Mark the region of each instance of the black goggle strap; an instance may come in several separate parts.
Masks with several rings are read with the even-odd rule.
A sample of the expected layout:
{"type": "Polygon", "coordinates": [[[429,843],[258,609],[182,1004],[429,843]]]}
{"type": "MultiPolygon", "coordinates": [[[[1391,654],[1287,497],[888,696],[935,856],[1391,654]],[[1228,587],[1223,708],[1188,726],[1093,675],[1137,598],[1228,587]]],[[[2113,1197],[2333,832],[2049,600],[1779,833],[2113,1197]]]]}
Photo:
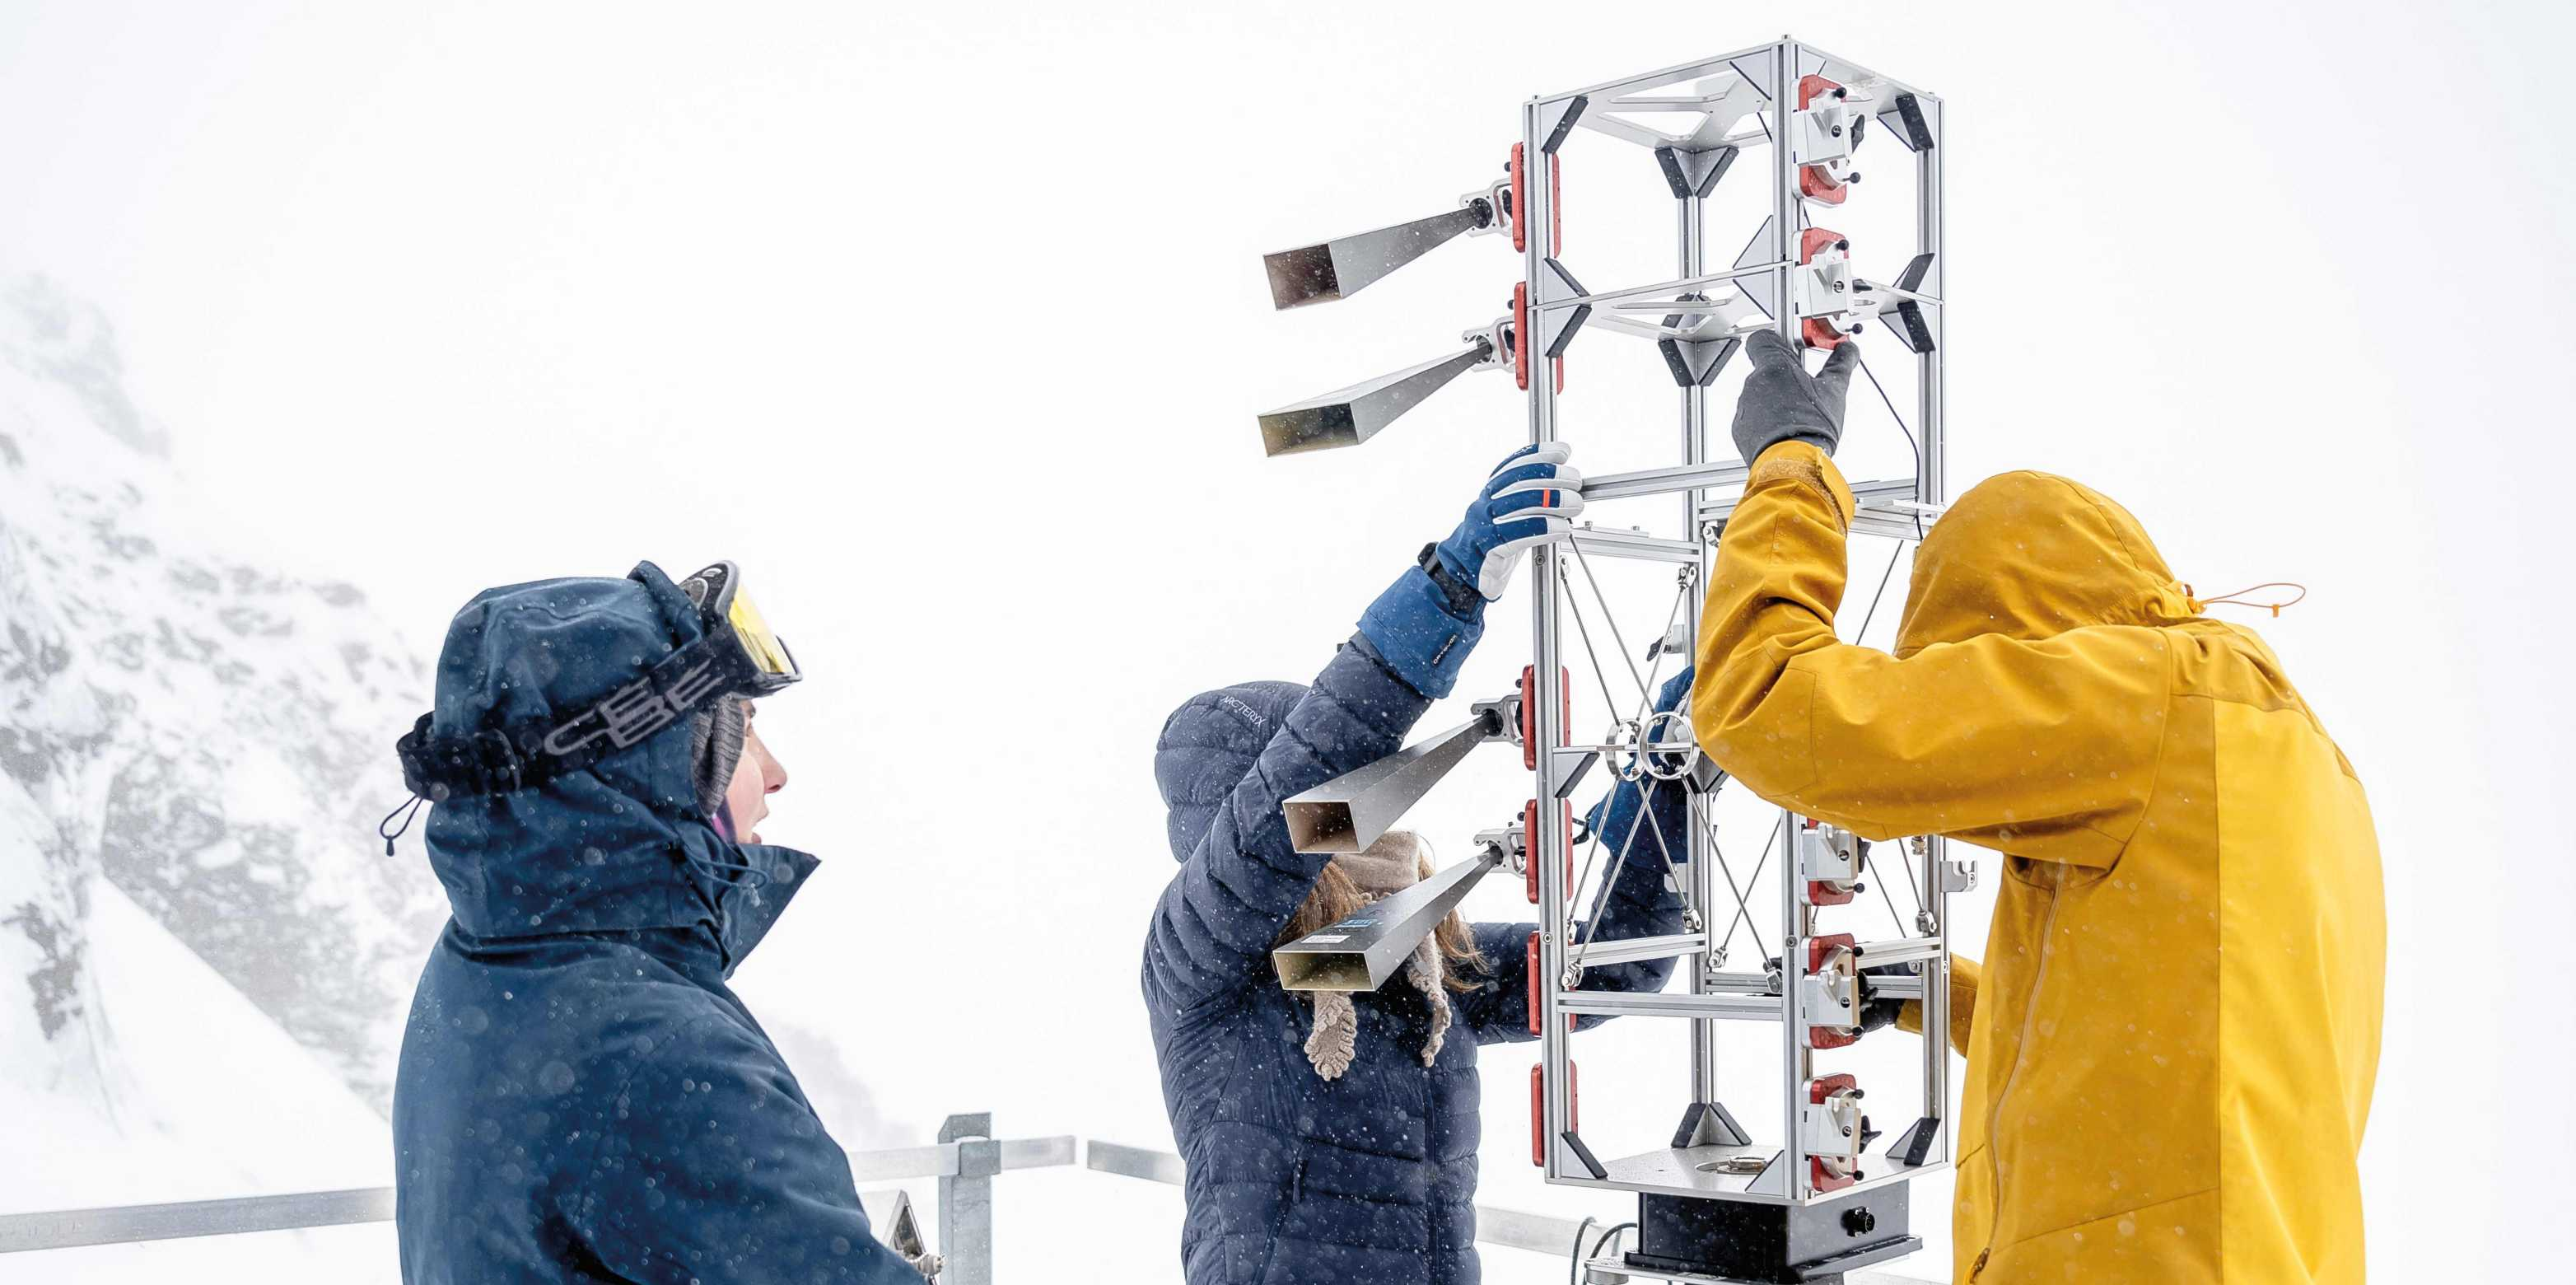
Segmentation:
{"type": "Polygon", "coordinates": [[[431,715],[423,715],[396,746],[407,788],[427,800],[514,791],[583,769],[656,735],[715,696],[749,694],[758,691],[755,669],[730,629],[710,632],[658,661],[641,676],[568,721],[552,724],[525,724],[458,737],[433,736],[431,715]]]}

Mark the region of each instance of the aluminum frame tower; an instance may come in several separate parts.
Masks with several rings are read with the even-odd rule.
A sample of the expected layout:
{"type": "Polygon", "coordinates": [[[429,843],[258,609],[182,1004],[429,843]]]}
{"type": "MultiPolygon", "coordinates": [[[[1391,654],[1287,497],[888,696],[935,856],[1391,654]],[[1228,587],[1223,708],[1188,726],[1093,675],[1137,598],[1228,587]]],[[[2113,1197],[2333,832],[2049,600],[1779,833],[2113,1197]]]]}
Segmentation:
{"type": "MultiPolygon", "coordinates": [[[[1700,755],[1686,715],[1651,713],[1665,660],[1695,639],[1718,541],[1749,471],[1708,429],[1708,389],[1747,336],[1766,327],[1808,347],[1833,348],[1873,322],[1902,345],[1872,337],[1872,356],[1915,359],[1912,424],[1864,361],[1868,384],[1913,448],[1912,475],[1855,482],[1854,534],[1917,541],[1945,500],[1942,146],[1940,97],[1790,38],[1525,102],[1506,179],[1460,199],[1459,209],[1382,230],[1268,256],[1275,305],[1282,308],[1342,298],[1455,236],[1509,232],[1522,261],[1511,313],[1466,335],[1466,350],[1262,416],[1272,454],[1358,444],[1464,371],[1510,369],[1526,394],[1527,441],[1559,440],[1563,358],[1579,333],[1648,339],[1679,388],[1671,464],[1585,479],[1587,520],[1534,558],[1531,660],[1517,692],[1476,706],[1478,722],[1440,739],[1442,767],[1393,787],[1384,764],[1290,802],[1292,829],[1303,805],[1380,819],[1341,833],[1339,851],[1367,843],[1477,742],[1512,740],[1533,774],[1522,823],[1478,836],[1478,867],[1442,886],[1453,905],[1477,875],[1506,865],[1523,872],[1541,929],[1530,940],[1533,1158],[1550,1182],[1639,1192],[1640,1244],[1593,1260],[1595,1273],[1693,1280],[1817,1280],[1904,1255],[1921,1242],[1909,1233],[1906,1185],[1953,1160],[1947,1038],[1949,894],[1974,884],[1938,837],[1919,837],[1875,850],[1852,836],[1786,813],[1769,812],[1768,846],[1741,883],[1716,829],[1722,773],[1700,755]],[[1674,277],[1588,292],[1559,259],[1558,153],[1581,130],[1642,148],[1638,163],[1659,167],[1675,206],[1674,277]],[[1573,910],[1605,849],[1604,882],[1628,869],[1636,836],[1574,835],[1568,799],[1596,767],[1647,790],[1686,794],[1691,817],[1689,852],[1658,854],[1686,906],[1685,933],[1647,939],[1589,941],[1573,910]],[[1690,1067],[1670,1143],[1638,1151],[1594,1147],[1578,1127],[1570,1025],[1581,1014],[1623,1015],[1688,1023],[1690,1067]],[[1919,1105],[1881,1134],[1864,1116],[1853,1072],[1828,1072],[1837,1050],[1857,1043],[1861,1005],[1872,998],[1920,998],[1919,1105]],[[1911,157],[1913,245],[1859,245],[1822,225],[1895,183],[1859,187],[1854,153],[1903,152],[1911,157]],[[1599,557],[1664,563],[1675,569],[1641,673],[1592,562],[1599,557]],[[1720,1022],[1765,1023],[1776,1029],[1778,1097],[1764,1111],[1730,1111],[1720,1092],[1720,1022]],[[1707,199],[1720,182],[1768,187],[1768,214],[1725,266],[1713,265],[1707,199]],[[1585,967],[1673,958],[1688,989],[1651,994],[1581,990],[1585,967]],[[1603,737],[1574,735],[1568,660],[1587,659],[1613,723],[1603,737]],[[1668,504],[1683,519],[1685,539],[1602,527],[1600,506],[1668,504]],[[1897,931],[1863,938],[1857,921],[1872,890],[1897,931]],[[1738,927],[1748,930],[1769,966],[1726,967],[1738,927]],[[1891,281],[1857,275],[1856,264],[1903,264],[1891,281]]],[[[1360,946],[1389,954],[1389,942],[1323,937],[1351,954],[1327,989],[1368,989],[1360,946]]],[[[1882,1110],[1906,1085],[1866,1085],[1882,1110]]],[[[1293,959],[1302,976],[1334,961],[1293,959]]]]}

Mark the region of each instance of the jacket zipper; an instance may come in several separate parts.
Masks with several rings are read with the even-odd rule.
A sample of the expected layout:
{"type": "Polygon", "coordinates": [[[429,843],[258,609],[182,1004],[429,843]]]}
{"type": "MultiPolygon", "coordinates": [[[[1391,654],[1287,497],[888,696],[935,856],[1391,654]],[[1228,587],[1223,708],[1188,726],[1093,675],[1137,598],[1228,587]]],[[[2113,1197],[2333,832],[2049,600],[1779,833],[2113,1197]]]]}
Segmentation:
{"type": "MultiPolygon", "coordinates": [[[[1443,1171],[1442,1155],[1446,1139],[1434,1135],[1440,1131],[1438,1104],[1438,1071],[1435,1065],[1424,1068],[1422,1108],[1426,1125],[1427,1158],[1431,1166],[1431,1182],[1436,1194],[1443,1171]]],[[[1429,1236],[1425,1267],[1435,1273],[1442,1273],[1442,1264],[1439,1203],[1435,1194],[1428,1222],[1429,1236]]],[[[1433,1003],[1448,1004],[1450,1000],[1445,988],[1431,999],[1433,1003]]],[[[1427,1019],[1423,1030],[1426,1041],[1430,1027],[1427,1019]]],[[[1436,1279],[1447,1279],[1445,1272],[1436,1279]]]]}
{"type": "Polygon", "coordinates": [[[1972,1282],[1992,1251],[2003,1205],[2003,1175],[2000,1154],[2003,1115],[2025,1056],[2053,948],[2054,924],[2061,901],[2061,888],[2053,880],[2049,890],[2049,909],[2043,921],[2039,961],[2027,993],[2024,1024],[2013,1057],[1989,1118],[1987,1148],[1993,1178],[1987,1242],[1970,1277],[1972,1282]]]}

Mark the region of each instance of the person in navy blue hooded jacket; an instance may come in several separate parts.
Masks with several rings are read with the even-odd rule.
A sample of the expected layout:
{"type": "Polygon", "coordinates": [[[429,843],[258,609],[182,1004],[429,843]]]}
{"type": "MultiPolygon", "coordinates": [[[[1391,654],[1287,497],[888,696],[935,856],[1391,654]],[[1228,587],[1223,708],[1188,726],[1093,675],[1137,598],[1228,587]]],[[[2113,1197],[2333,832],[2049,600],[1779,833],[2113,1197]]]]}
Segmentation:
{"type": "MultiPolygon", "coordinates": [[[[1456,532],[1424,553],[1363,615],[1357,633],[1309,685],[1254,682],[1194,696],[1167,719],[1155,753],[1171,848],[1182,867],[1161,895],[1144,950],[1142,982],[1169,1115],[1186,1165],[1183,1259],[1189,1285],[1313,1282],[1466,1285],[1479,1279],[1473,1209],[1480,1127],[1476,1048],[1487,1043],[1531,1040],[1524,944],[1535,924],[1466,924],[1454,915],[1380,991],[1348,996],[1282,990],[1268,959],[1273,947],[1337,920],[1345,909],[1408,884],[1429,868],[1414,836],[1394,831],[1363,853],[1329,858],[1295,852],[1280,809],[1285,798],[1395,752],[1434,698],[1447,695],[1520,557],[1560,534],[1582,504],[1564,446],[1517,451],[1490,477],[1456,532]]],[[[1639,835],[1639,790],[1624,784],[1589,819],[1613,854],[1628,835],[1626,863],[1591,907],[1600,940],[1682,932],[1682,901],[1667,880],[1662,853],[1686,856],[1687,806],[1675,789],[1653,792],[1652,826],[1639,835]]],[[[1672,962],[1656,960],[1587,969],[1580,985],[1595,990],[1659,991],[1672,962]]],[[[1658,708],[1673,709],[1689,689],[1688,670],[1661,688],[1658,708]]]]}
{"type": "Polygon", "coordinates": [[[872,1236],[848,1167],[785,1061],[726,981],[818,863],[805,853],[758,844],[755,827],[786,775],[750,728],[750,700],[795,681],[796,666],[722,563],[676,584],[648,562],[624,579],[557,579],[487,590],[454,617],[437,667],[435,707],[399,745],[407,782],[430,806],[425,843],[454,912],[425,966],[404,1039],[394,1101],[398,1236],[405,1282],[920,1283],[923,1275],[872,1236]]]}

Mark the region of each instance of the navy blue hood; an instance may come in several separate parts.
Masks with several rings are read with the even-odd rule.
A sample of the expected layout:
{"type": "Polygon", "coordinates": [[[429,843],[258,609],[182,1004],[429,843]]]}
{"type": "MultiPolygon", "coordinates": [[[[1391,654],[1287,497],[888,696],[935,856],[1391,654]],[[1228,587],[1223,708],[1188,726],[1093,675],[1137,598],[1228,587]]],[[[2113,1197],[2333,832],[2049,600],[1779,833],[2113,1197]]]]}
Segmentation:
{"type": "MultiPolygon", "coordinates": [[[[456,925],[475,938],[506,938],[558,933],[701,927],[721,946],[727,970],[755,945],[816,861],[790,849],[727,842],[696,809],[688,718],[587,767],[511,792],[445,799],[432,804],[425,834],[430,863],[448,893],[456,925]],[[767,886],[718,878],[692,863],[745,864],[769,876],[767,886]]],[[[647,667],[703,633],[694,604],[657,567],[646,561],[625,578],[562,578],[495,588],[477,595],[452,620],[437,666],[433,731],[458,737],[505,725],[565,721],[639,679],[647,667]]]]}
{"type": "Polygon", "coordinates": [[[1168,716],[1157,741],[1154,762],[1156,782],[1167,811],[1167,835],[1175,860],[1186,861],[1210,827],[1217,812],[1259,758],[1307,690],[1303,685],[1279,681],[1252,681],[1192,696],[1168,716]]]}

